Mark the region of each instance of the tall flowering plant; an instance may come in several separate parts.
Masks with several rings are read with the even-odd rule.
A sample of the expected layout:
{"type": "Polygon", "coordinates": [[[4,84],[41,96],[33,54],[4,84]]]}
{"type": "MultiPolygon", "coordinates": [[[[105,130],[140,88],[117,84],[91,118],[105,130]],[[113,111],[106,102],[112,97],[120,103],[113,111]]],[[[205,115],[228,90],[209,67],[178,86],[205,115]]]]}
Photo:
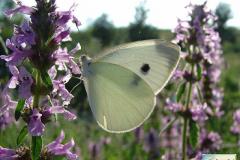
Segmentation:
{"type": "Polygon", "coordinates": [[[221,110],[223,95],[221,88],[219,88],[219,83],[223,59],[222,58],[222,53],[219,34],[215,30],[215,22],[217,18],[206,6],[206,2],[202,5],[190,5],[186,7],[189,9],[189,20],[178,20],[178,24],[174,31],[176,35],[174,42],[179,44],[182,49],[182,58],[185,64],[183,70],[177,70],[174,75],[173,79],[179,83],[179,87],[176,96],[167,99],[166,104],[167,109],[172,111],[183,117],[182,144],[182,152],[181,156],[182,160],[187,159],[187,146],[189,149],[188,154],[190,158],[200,155],[201,151],[206,151],[206,148],[211,148],[211,151],[219,149],[219,145],[221,144],[221,138],[217,133],[213,132],[208,133],[204,128],[205,122],[212,116],[220,117],[223,113],[221,110]],[[208,139],[209,144],[206,146],[206,139],[208,139]]]}
{"type": "MultiPolygon", "coordinates": [[[[62,131],[59,137],[54,141],[47,145],[42,145],[42,139],[45,129],[45,124],[51,122],[57,113],[63,115],[65,119],[70,120],[77,119],[74,114],[67,110],[67,107],[74,96],[64,87],[73,74],[80,74],[80,69],[74,60],[74,55],[80,48],[79,44],[73,49],[69,51],[60,47],[61,42],[71,40],[69,35],[70,31],[66,24],[71,21],[78,26],[81,24],[73,14],[74,6],[67,11],[56,11],[55,0],[36,0],[36,6],[32,7],[25,6],[21,2],[17,1],[17,8],[6,11],[5,14],[10,17],[17,13],[22,13],[30,16],[30,19],[26,19],[20,26],[14,26],[14,35],[6,41],[6,45],[12,53],[9,55],[1,55],[0,58],[5,61],[12,75],[2,92],[3,105],[0,109],[0,121],[11,114],[11,110],[15,112],[15,121],[22,119],[25,123],[17,139],[17,145],[21,146],[16,149],[8,149],[0,146],[0,159],[7,159],[11,160],[20,159],[34,160],[51,159],[56,156],[65,157],[70,160],[75,160],[78,156],[70,151],[74,144],[74,139],[65,144],[61,144],[64,138],[64,132],[62,131]],[[12,101],[10,93],[10,89],[17,89],[18,93],[18,101],[12,101]],[[27,146],[22,146],[24,139],[28,135],[32,137],[30,148],[27,146]]],[[[4,124],[0,124],[1,128],[4,124]]]]}

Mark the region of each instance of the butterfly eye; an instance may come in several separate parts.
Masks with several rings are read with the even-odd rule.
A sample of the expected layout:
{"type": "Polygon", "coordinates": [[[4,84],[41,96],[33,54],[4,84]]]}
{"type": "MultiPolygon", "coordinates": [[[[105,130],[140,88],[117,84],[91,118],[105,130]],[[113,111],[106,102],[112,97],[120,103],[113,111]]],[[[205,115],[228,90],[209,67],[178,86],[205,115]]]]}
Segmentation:
{"type": "Polygon", "coordinates": [[[80,61],[85,61],[87,59],[86,55],[81,55],[80,59],[82,60],[80,61]]]}
{"type": "Polygon", "coordinates": [[[147,74],[150,70],[150,68],[149,64],[143,64],[141,67],[141,71],[143,74],[147,74]]]}

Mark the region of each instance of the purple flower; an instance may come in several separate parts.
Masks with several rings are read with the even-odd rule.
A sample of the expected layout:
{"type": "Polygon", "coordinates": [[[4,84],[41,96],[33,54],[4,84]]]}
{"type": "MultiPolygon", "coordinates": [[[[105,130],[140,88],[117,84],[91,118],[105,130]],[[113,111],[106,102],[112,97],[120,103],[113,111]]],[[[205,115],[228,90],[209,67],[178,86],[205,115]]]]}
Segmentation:
{"type": "Polygon", "coordinates": [[[49,108],[50,113],[53,114],[63,114],[64,118],[68,120],[75,120],[76,118],[76,116],[72,113],[65,109],[64,107],[60,106],[53,106],[49,108]]]}
{"type": "Polygon", "coordinates": [[[60,135],[57,139],[46,146],[47,149],[49,153],[50,153],[57,156],[64,156],[69,160],[75,160],[79,157],[78,156],[70,151],[70,150],[75,144],[74,140],[72,138],[68,143],[64,144],[61,144],[64,139],[65,136],[63,131],[61,131],[60,135]]]}
{"type": "Polygon", "coordinates": [[[31,56],[33,53],[33,51],[31,49],[31,45],[33,45],[36,43],[35,40],[35,35],[31,28],[30,27],[29,22],[25,21],[24,22],[21,26],[15,26],[14,29],[14,35],[11,39],[7,39],[6,44],[6,45],[12,52],[12,54],[10,55],[1,55],[0,58],[5,60],[6,61],[8,65],[17,65],[21,64],[24,59],[31,56]]]}
{"type": "Polygon", "coordinates": [[[15,26],[14,31],[14,36],[12,38],[17,46],[22,48],[23,49],[29,49],[31,46],[32,45],[36,44],[35,37],[36,39],[36,36],[32,29],[31,28],[28,21],[24,21],[20,27],[19,26],[15,26]]]}
{"type": "Polygon", "coordinates": [[[37,109],[33,109],[32,114],[30,117],[30,120],[28,124],[28,129],[31,135],[34,136],[41,136],[43,133],[45,129],[45,125],[43,124],[41,120],[42,114],[40,113],[39,112],[37,109]]]}
{"type": "Polygon", "coordinates": [[[210,132],[208,133],[204,130],[202,130],[200,136],[200,142],[201,146],[200,149],[202,152],[210,152],[215,151],[220,149],[220,144],[221,146],[222,142],[221,138],[219,134],[215,132],[210,132]]]}
{"type": "Polygon", "coordinates": [[[32,83],[33,85],[33,80],[30,73],[28,72],[27,71],[24,67],[20,67],[19,80],[20,83],[19,88],[19,96],[24,99],[27,99],[32,96],[31,89],[32,83]]]}
{"type": "Polygon", "coordinates": [[[192,115],[192,119],[195,121],[203,122],[204,121],[208,119],[206,112],[207,108],[208,107],[206,103],[202,104],[204,105],[200,104],[193,104],[193,105],[190,109],[190,111],[192,115]]]}
{"type": "Polygon", "coordinates": [[[1,55],[0,58],[5,60],[6,61],[8,65],[12,65],[16,66],[22,63],[22,61],[31,55],[32,55],[33,52],[31,50],[27,49],[23,49],[21,45],[20,47],[12,40],[14,39],[9,40],[9,38],[6,42],[6,46],[11,50],[12,50],[12,54],[10,55],[1,55]]]}
{"type": "MultiPolygon", "coordinates": [[[[181,141],[181,128],[178,122],[176,120],[169,128],[160,134],[160,143],[161,147],[169,149],[169,151],[173,149],[181,149],[181,144],[178,142],[181,141]]],[[[163,117],[162,120],[162,125],[161,123],[162,128],[169,124],[172,120],[172,118],[168,117],[163,117]]],[[[167,155],[169,156],[172,154],[167,155]]]]}
{"type": "Polygon", "coordinates": [[[77,17],[73,16],[73,18],[72,22],[76,24],[76,26],[80,26],[81,24],[81,23],[78,19],[77,17]]]}
{"type": "Polygon", "coordinates": [[[176,70],[173,75],[172,80],[177,80],[183,77],[184,72],[180,70],[176,70]]]}
{"type": "Polygon", "coordinates": [[[156,150],[159,146],[159,140],[157,132],[152,127],[150,130],[146,135],[144,143],[144,149],[146,152],[150,152],[156,150]]]}
{"type": "Polygon", "coordinates": [[[233,125],[231,127],[231,132],[233,132],[235,134],[240,134],[240,109],[238,109],[238,110],[234,112],[233,117],[233,121],[234,119],[233,125]]]}
{"type": "Polygon", "coordinates": [[[5,129],[8,125],[14,121],[13,115],[9,112],[5,112],[4,114],[1,114],[0,119],[0,131],[5,129]]]}
{"type": "Polygon", "coordinates": [[[67,30],[60,32],[58,35],[57,34],[53,40],[55,43],[59,43],[63,41],[68,35],[69,37],[70,31],[68,30],[67,30]]]}
{"type": "Polygon", "coordinates": [[[17,13],[21,13],[30,15],[34,10],[32,7],[29,7],[24,5],[20,5],[20,6],[14,9],[12,9],[5,11],[5,13],[7,16],[11,16],[17,13]]]}
{"type": "Polygon", "coordinates": [[[174,43],[185,42],[189,37],[189,32],[190,26],[188,22],[189,21],[183,21],[179,19],[178,20],[178,24],[174,31],[176,34],[177,32],[175,39],[173,41],[174,43]]]}
{"type": "Polygon", "coordinates": [[[73,97],[74,96],[70,93],[69,92],[65,87],[65,84],[61,81],[54,80],[53,83],[54,88],[53,92],[56,93],[58,93],[61,98],[63,99],[64,103],[64,105],[68,105],[73,97]]]}
{"type": "Polygon", "coordinates": [[[183,108],[183,106],[179,103],[172,102],[168,97],[166,100],[166,107],[170,110],[174,112],[177,112],[182,110],[183,108]]]}
{"type": "Polygon", "coordinates": [[[63,41],[67,40],[71,40],[70,36],[69,38],[70,32],[68,28],[67,29],[67,24],[70,20],[78,26],[82,25],[81,24],[79,20],[73,15],[73,11],[75,7],[75,5],[73,5],[70,9],[69,11],[60,11],[55,13],[58,18],[55,24],[57,27],[53,40],[53,42],[57,44],[63,41]]]}
{"type": "Polygon", "coordinates": [[[10,109],[15,109],[15,108],[17,104],[17,102],[12,100],[11,99],[9,94],[5,91],[3,91],[1,97],[2,95],[2,101],[4,105],[0,108],[0,116],[1,116],[7,112],[9,112],[10,109]]]}
{"type": "Polygon", "coordinates": [[[76,64],[73,59],[74,59],[73,55],[78,51],[82,48],[81,47],[80,44],[76,44],[78,45],[68,53],[70,54],[67,53],[67,49],[63,49],[59,48],[53,55],[53,59],[56,59],[56,65],[60,67],[59,69],[62,70],[66,70],[67,67],[65,66],[68,66],[72,72],[72,73],[76,74],[80,74],[81,72],[79,67],[80,66],[76,64]]]}
{"type": "Polygon", "coordinates": [[[144,139],[144,131],[142,127],[139,127],[134,130],[134,131],[136,142],[138,143],[144,139]]]}
{"type": "Polygon", "coordinates": [[[99,156],[101,148],[101,145],[97,143],[95,143],[91,141],[90,143],[89,141],[88,148],[88,149],[90,153],[91,159],[94,159],[92,160],[97,159],[98,155],[99,156]]]}
{"type": "Polygon", "coordinates": [[[53,95],[59,95],[63,101],[63,106],[65,105],[69,105],[70,102],[73,97],[73,95],[65,88],[65,84],[69,81],[72,75],[70,74],[72,73],[67,72],[66,75],[57,79],[54,79],[57,74],[56,75],[56,71],[55,68],[51,68],[49,71],[50,75],[53,80],[52,79],[53,84],[53,88],[54,88],[52,92],[53,95]]]}
{"type": "Polygon", "coordinates": [[[19,157],[18,156],[15,150],[6,148],[4,148],[0,146],[0,160],[15,160],[19,157]]]}
{"type": "Polygon", "coordinates": [[[109,137],[101,137],[100,142],[100,143],[102,146],[109,145],[111,142],[111,138],[109,137]]]}
{"type": "Polygon", "coordinates": [[[82,25],[81,24],[81,23],[73,14],[73,12],[76,6],[74,3],[73,5],[70,9],[69,11],[62,11],[57,13],[57,14],[59,17],[59,18],[56,23],[58,26],[62,26],[62,27],[66,25],[68,21],[69,22],[71,19],[72,21],[72,22],[76,24],[78,26],[82,25]]]}
{"type": "Polygon", "coordinates": [[[240,124],[240,109],[238,110],[234,113],[234,120],[238,123],[240,124]]]}
{"type": "Polygon", "coordinates": [[[16,87],[19,83],[18,79],[19,73],[19,72],[16,66],[11,66],[10,64],[9,68],[10,72],[11,72],[12,76],[8,83],[8,87],[11,88],[16,88],[16,87]]]}

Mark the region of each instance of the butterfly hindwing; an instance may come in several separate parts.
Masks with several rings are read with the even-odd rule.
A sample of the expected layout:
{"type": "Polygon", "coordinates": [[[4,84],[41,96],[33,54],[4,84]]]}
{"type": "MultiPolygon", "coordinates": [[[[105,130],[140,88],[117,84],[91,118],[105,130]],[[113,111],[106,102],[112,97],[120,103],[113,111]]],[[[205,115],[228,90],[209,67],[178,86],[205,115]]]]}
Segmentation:
{"type": "Polygon", "coordinates": [[[152,111],[154,107],[156,99],[154,94],[150,86],[141,78],[133,72],[125,68],[118,65],[100,62],[90,63],[88,70],[89,74],[84,78],[84,82],[87,93],[90,106],[99,125],[104,129],[110,132],[124,132],[129,131],[135,128],[141,124],[145,121],[152,111]]]}

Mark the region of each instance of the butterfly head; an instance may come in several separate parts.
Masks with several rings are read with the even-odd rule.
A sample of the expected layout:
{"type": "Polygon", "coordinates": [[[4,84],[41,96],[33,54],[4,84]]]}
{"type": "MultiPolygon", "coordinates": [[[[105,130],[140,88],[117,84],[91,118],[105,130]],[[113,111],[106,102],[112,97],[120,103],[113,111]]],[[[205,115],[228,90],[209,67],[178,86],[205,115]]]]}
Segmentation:
{"type": "Polygon", "coordinates": [[[89,66],[90,66],[92,62],[91,58],[85,55],[82,55],[80,58],[80,62],[82,74],[83,77],[86,77],[88,75],[89,71],[89,66]]]}

